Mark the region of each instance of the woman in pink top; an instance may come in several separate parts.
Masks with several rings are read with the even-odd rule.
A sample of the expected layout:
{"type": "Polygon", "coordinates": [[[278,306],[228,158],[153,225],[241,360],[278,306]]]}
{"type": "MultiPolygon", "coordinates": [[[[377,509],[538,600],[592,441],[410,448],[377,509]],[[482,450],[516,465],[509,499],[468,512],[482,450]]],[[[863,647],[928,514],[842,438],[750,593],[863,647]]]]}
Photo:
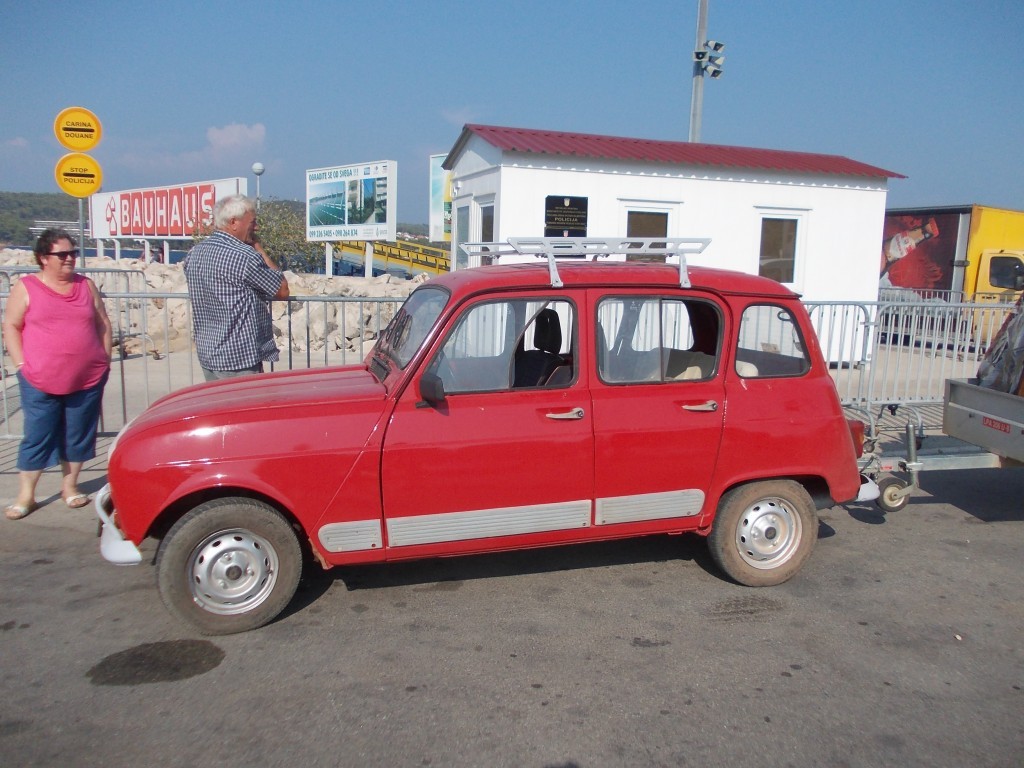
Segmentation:
{"type": "Polygon", "coordinates": [[[20,519],[36,509],[35,489],[43,470],[60,462],[63,476],[61,495],[68,508],[79,508],[89,503],[88,495],[80,492],[77,482],[83,463],[94,458],[97,428],[103,390],[109,372],[112,343],[112,328],[97,287],[89,278],[74,273],[78,251],[72,238],[65,230],[49,229],[40,236],[33,250],[41,271],[34,275],[27,275],[11,287],[3,322],[3,337],[9,356],[17,371],[24,419],[24,435],[18,453],[19,491],[17,499],[4,510],[7,519],[20,519]]]}

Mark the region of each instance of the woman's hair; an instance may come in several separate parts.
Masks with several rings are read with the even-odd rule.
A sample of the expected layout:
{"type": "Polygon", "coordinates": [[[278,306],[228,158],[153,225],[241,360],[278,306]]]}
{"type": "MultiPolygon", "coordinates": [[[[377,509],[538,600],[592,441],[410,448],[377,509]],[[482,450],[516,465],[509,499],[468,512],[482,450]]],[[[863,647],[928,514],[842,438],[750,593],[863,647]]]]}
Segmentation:
{"type": "Polygon", "coordinates": [[[34,253],[37,264],[42,268],[42,262],[41,257],[50,253],[55,243],[61,240],[68,240],[74,248],[78,244],[67,230],[63,229],[51,228],[43,231],[37,240],[34,247],[34,253]]]}
{"type": "Polygon", "coordinates": [[[239,219],[247,213],[255,210],[254,201],[244,195],[238,194],[219,199],[214,207],[214,224],[216,228],[223,229],[233,219],[239,219]]]}

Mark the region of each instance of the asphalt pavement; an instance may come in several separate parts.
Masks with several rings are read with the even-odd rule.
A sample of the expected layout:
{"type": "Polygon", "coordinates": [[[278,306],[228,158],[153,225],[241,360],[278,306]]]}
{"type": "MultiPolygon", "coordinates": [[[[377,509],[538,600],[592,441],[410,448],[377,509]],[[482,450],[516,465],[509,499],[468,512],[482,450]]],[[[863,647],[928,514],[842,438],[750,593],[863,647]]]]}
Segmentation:
{"type": "MultiPolygon", "coordinates": [[[[205,639],[174,620],[160,603],[152,566],[116,567],[99,557],[95,518],[89,509],[69,510],[60,502],[58,472],[43,475],[39,511],[18,522],[0,520],[0,766],[529,766],[560,768],[603,766],[1020,766],[1024,761],[1024,469],[924,472],[921,490],[901,512],[885,515],[872,504],[854,504],[822,512],[817,548],[802,573],[781,587],[754,590],[729,583],[716,570],[698,536],[662,537],[454,559],[308,572],[293,603],[280,619],[258,631],[205,639]]],[[[16,441],[0,442],[0,496],[14,498],[16,441]]],[[[105,482],[103,454],[84,471],[82,488],[93,493],[105,482]]]]}

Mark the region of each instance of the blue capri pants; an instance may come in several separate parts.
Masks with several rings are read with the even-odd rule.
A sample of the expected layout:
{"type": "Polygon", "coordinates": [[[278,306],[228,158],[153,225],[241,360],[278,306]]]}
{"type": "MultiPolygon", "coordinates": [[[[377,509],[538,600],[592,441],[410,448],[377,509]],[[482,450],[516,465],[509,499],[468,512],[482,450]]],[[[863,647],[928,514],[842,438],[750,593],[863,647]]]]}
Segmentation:
{"type": "Polygon", "coordinates": [[[18,375],[22,409],[24,416],[24,437],[19,446],[17,468],[22,471],[39,471],[64,461],[82,462],[95,458],[95,446],[103,391],[109,374],[109,370],[98,383],[92,387],[65,395],[53,395],[45,393],[31,385],[22,374],[18,375]]]}

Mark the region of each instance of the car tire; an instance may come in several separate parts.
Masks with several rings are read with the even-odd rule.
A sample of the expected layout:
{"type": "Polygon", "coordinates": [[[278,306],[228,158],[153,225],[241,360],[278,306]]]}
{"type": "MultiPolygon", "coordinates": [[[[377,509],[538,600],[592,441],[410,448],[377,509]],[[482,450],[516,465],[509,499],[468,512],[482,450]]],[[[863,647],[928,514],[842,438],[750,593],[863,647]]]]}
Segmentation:
{"type": "Polygon", "coordinates": [[[723,572],[740,584],[757,587],[781,584],[797,573],[813,551],[818,532],[818,520],[815,505],[803,486],[792,480],[774,480],[753,483],[735,488],[722,496],[708,541],[711,556],[723,572]]]}
{"type": "Polygon", "coordinates": [[[158,588],[163,601],[170,612],[205,635],[224,635],[255,629],[273,620],[288,605],[295,593],[301,575],[303,558],[300,544],[292,527],[282,515],[267,505],[250,499],[231,498],[211,501],[200,505],[178,520],[161,542],[156,561],[158,588]]]}

